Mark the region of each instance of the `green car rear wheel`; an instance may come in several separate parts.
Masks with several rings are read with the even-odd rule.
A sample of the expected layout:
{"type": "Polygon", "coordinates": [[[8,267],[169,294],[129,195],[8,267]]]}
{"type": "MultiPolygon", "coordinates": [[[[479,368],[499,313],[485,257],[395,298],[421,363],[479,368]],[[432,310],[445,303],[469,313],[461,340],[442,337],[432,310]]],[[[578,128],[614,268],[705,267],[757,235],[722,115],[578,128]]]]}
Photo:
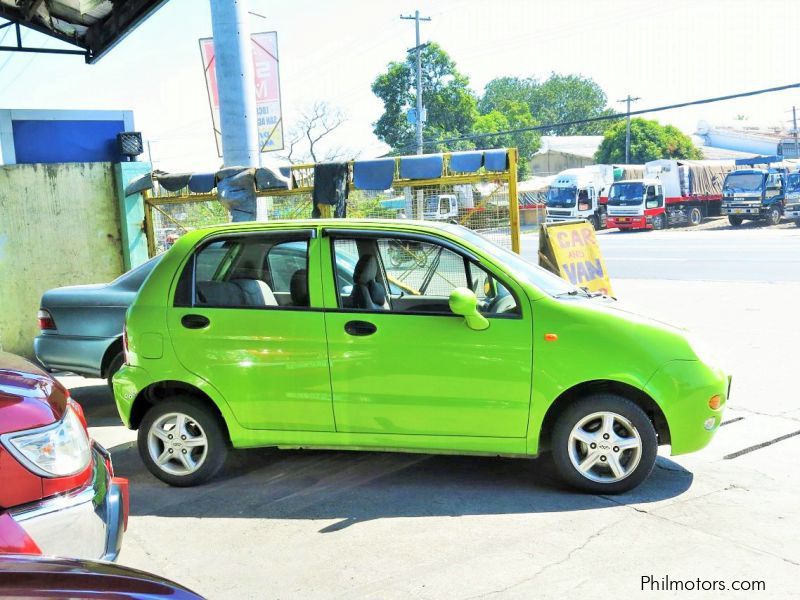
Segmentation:
{"type": "Polygon", "coordinates": [[[215,475],[223,465],[227,454],[228,444],[218,417],[207,407],[192,397],[177,397],[157,403],[145,414],[138,432],[138,448],[142,460],[153,475],[172,486],[185,487],[197,485],[206,481],[215,475]]]}

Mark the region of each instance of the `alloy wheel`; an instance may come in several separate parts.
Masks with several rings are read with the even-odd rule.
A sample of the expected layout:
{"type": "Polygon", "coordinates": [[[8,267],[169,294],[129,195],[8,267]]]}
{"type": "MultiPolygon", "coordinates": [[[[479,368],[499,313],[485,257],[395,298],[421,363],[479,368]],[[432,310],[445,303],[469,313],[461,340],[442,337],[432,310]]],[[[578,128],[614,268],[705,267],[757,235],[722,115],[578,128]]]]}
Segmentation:
{"type": "Polygon", "coordinates": [[[208,452],[208,439],[205,432],[198,422],[186,414],[175,412],[171,412],[163,415],[154,421],[148,432],[147,444],[149,455],[157,466],[163,471],[172,475],[183,476],[196,472],[205,462],[208,452]]]}
{"type": "Polygon", "coordinates": [[[635,426],[626,418],[616,413],[604,411],[590,414],[580,420],[571,430],[568,440],[568,455],[573,466],[583,477],[598,483],[613,483],[624,479],[634,471],[640,462],[642,454],[642,440],[635,426]]]}

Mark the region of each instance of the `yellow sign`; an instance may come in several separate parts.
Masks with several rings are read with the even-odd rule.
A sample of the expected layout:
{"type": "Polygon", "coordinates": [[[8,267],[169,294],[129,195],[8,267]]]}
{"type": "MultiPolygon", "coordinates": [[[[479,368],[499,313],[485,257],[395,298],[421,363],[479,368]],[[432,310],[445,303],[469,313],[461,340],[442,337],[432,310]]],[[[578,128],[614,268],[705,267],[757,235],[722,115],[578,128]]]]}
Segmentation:
{"type": "Polygon", "coordinates": [[[596,292],[612,295],[611,284],[594,230],[591,224],[586,221],[570,221],[572,222],[541,224],[540,229],[539,253],[540,265],[575,285],[596,292]]]}

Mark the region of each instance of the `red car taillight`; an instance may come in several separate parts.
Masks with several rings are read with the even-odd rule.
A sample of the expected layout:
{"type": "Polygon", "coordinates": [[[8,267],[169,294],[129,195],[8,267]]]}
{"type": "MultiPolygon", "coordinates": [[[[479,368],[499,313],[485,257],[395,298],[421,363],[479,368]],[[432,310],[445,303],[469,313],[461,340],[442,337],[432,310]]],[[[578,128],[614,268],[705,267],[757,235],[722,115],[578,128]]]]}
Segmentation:
{"type": "Polygon", "coordinates": [[[56,325],[54,320],[48,311],[44,309],[39,309],[37,316],[40,330],[56,330],[56,325]]]}

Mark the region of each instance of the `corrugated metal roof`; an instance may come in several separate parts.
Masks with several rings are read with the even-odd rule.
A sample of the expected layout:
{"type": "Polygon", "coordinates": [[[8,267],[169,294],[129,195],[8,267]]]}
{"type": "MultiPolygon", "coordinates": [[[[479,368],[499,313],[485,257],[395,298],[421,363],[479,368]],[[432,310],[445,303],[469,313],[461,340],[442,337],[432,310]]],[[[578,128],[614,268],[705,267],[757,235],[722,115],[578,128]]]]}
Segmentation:
{"type": "Polygon", "coordinates": [[[165,0],[0,0],[0,17],[80,47],[87,51],[87,62],[94,62],[167,1],[165,0]]]}

